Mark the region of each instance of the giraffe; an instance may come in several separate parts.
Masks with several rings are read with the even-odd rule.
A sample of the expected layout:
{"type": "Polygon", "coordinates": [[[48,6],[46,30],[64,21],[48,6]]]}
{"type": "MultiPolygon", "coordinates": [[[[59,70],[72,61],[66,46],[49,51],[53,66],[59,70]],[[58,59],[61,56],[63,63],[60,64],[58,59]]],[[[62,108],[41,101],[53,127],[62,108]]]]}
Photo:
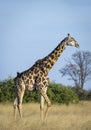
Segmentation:
{"type": "Polygon", "coordinates": [[[16,95],[16,98],[14,102],[14,114],[16,118],[16,108],[18,108],[19,114],[22,119],[22,102],[25,91],[25,90],[34,91],[32,90],[37,90],[39,91],[41,96],[40,105],[40,111],[42,120],[47,117],[48,112],[50,105],[51,107],[51,102],[47,95],[47,89],[49,84],[49,80],[48,73],[52,68],[54,64],[55,64],[65,48],[67,47],[65,46],[74,46],[78,48],[80,47],[76,40],[68,34],[68,36],[64,38],[52,52],[42,59],[37,60],[32,67],[25,71],[20,73],[18,72],[16,77],[14,79],[14,83],[16,95]],[[44,116],[44,101],[46,101],[47,105],[47,107],[45,113],[45,117],[44,116]]]}

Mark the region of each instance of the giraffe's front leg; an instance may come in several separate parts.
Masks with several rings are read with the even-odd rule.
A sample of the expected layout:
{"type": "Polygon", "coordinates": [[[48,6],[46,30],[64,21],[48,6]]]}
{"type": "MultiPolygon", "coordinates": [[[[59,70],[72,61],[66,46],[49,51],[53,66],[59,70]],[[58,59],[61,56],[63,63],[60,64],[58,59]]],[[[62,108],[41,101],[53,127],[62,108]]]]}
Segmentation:
{"type": "MultiPolygon", "coordinates": [[[[46,103],[47,103],[47,107],[45,112],[45,117],[44,118],[46,121],[47,115],[48,115],[49,107],[51,106],[51,103],[46,93],[47,90],[47,88],[42,88],[42,90],[41,90],[41,95],[42,95],[42,107],[44,107],[44,99],[45,99],[46,103]],[[43,98],[45,98],[43,99],[43,98]]],[[[43,109],[45,109],[43,108],[43,109]]],[[[41,111],[42,112],[42,111],[41,111]]]]}
{"type": "Polygon", "coordinates": [[[43,96],[41,95],[40,108],[40,113],[41,119],[43,122],[44,118],[44,100],[45,100],[43,96]]]}

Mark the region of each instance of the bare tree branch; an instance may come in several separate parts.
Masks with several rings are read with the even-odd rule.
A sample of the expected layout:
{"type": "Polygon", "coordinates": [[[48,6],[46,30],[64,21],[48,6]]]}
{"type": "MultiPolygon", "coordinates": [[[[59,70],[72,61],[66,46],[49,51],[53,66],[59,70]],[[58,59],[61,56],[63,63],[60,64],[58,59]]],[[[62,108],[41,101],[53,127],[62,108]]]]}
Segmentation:
{"type": "Polygon", "coordinates": [[[73,80],[76,86],[80,86],[82,89],[84,85],[90,78],[91,80],[91,52],[85,51],[78,51],[72,55],[72,61],[68,60],[70,61],[67,61],[67,64],[61,69],[60,70],[60,74],[61,72],[62,76],[66,76],[66,75],[70,77],[71,80],[73,80]]]}

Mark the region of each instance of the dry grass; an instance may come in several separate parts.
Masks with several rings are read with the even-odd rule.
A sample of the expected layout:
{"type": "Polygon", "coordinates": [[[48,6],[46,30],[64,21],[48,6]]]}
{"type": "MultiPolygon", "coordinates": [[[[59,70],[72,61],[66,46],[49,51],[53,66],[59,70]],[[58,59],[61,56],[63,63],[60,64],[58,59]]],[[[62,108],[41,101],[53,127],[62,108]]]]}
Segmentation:
{"type": "Polygon", "coordinates": [[[17,119],[15,120],[14,121],[13,112],[13,108],[11,104],[0,104],[0,130],[91,130],[91,102],[81,102],[81,103],[73,105],[65,106],[67,105],[53,105],[50,109],[48,117],[46,122],[45,123],[41,123],[40,119],[40,115],[39,104],[23,104],[23,118],[22,121],[19,117],[19,115],[17,115],[17,119]]]}

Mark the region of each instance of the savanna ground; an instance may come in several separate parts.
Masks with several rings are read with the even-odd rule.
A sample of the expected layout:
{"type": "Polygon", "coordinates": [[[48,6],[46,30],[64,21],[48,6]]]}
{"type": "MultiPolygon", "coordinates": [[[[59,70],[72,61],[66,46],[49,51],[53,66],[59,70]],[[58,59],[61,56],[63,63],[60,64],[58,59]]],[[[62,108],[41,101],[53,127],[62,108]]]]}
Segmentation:
{"type": "Polygon", "coordinates": [[[42,123],[40,119],[40,113],[39,104],[27,103],[29,104],[23,104],[23,119],[20,119],[18,113],[17,115],[17,119],[15,120],[13,116],[13,109],[12,104],[0,104],[0,130],[91,130],[91,101],[87,102],[81,102],[78,104],[71,104],[67,106],[65,105],[52,105],[52,107],[50,109],[49,114],[45,123],[42,123]]]}

